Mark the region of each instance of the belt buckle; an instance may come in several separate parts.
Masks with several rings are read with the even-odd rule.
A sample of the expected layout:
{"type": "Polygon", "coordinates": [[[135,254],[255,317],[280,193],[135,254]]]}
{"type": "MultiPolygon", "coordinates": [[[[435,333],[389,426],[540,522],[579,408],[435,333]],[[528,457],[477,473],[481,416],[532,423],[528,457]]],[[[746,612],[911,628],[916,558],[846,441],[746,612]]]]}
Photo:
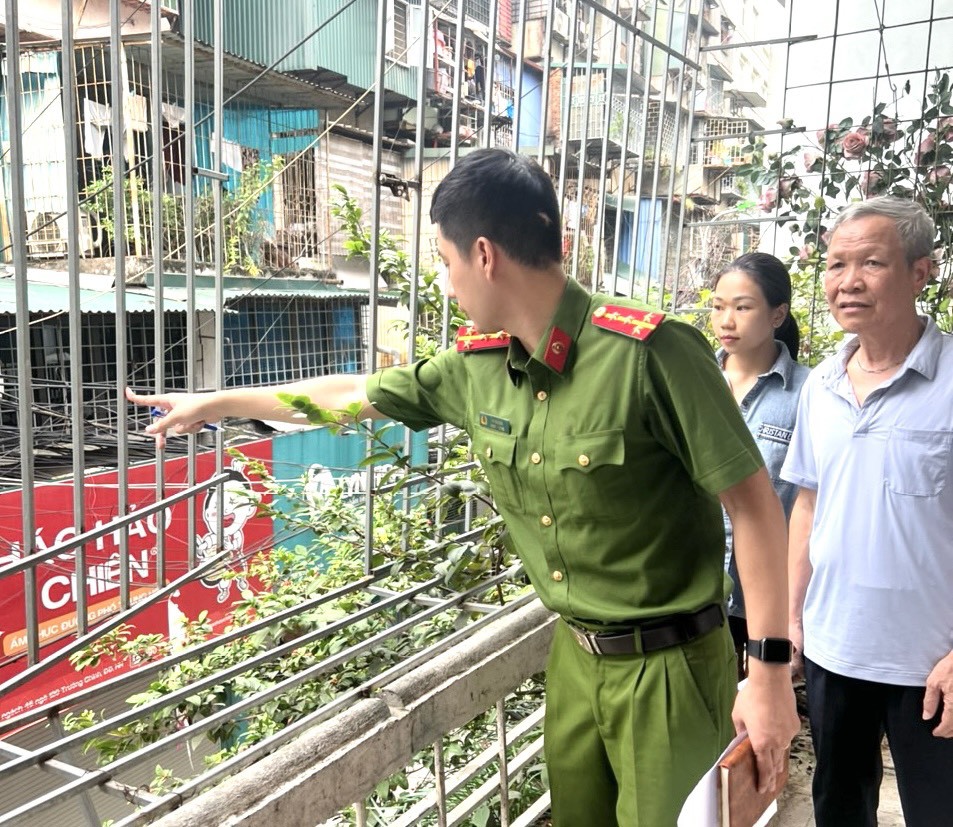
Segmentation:
{"type": "Polygon", "coordinates": [[[593,633],[586,632],[571,625],[570,629],[580,647],[590,655],[602,655],[602,652],[593,633]]]}

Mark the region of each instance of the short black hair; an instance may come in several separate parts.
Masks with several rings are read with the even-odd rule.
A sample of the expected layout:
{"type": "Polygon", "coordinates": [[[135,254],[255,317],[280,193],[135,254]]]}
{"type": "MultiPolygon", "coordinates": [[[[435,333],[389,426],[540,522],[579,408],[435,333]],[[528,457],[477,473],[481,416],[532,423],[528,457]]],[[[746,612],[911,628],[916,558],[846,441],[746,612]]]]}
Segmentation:
{"type": "Polygon", "coordinates": [[[483,236],[495,243],[512,259],[527,266],[541,269],[562,260],[562,237],[557,196],[550,176],[532,159],[502,148],[477,149],[461,158],[434,191],[430,213],[431,221],[439,226],[442,235],[462,253],[467,254],[477,238],[483,236]]]}

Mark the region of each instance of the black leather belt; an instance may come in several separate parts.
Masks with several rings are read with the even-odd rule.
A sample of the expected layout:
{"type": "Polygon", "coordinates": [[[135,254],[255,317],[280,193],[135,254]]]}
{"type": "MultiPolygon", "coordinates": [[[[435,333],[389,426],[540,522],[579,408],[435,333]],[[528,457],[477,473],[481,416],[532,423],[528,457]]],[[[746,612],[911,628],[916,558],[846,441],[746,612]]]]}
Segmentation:
{"type": "Polygon", "coordinates": [[[694,613],[675,614],[647,621],[630,629],[601,633],[580,628],[567,619],[567,625],[581,647],[591,655],[630,655],[651,652],[687,643],[723,625],[724,613],[720,604],[711,604],[694,613]]]}

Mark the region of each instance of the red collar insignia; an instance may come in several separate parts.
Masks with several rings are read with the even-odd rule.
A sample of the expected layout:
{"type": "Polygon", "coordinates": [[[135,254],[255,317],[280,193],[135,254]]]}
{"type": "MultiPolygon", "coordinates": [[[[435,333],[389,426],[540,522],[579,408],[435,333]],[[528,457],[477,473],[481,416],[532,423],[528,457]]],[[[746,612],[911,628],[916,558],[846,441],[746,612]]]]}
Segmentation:
{"type": "Polygon", "coordinates": [[[544,358],[544,362],[551,368],[559,373],[563,372],[572,344],[572,339],[570,335],[557,327],[554,327],[547,342],[544,358]]]}
{"type": "Polygon", "coordinates": [[[510,343],[510,335],[504,331],[499,331],[495,333],[481,333],[473,326],[463,326],[458,329],[456,344],[457,351],[465,353],[475,351],[508,347],[510,343]]]}
{"type": "Polygon", "coordinates": [[[665,319],[665,315],[662,313],[615,305],[605,305],[598,308],[593,312],[591,320],[595,326],[644,341],[650,336],[665,319]]]}

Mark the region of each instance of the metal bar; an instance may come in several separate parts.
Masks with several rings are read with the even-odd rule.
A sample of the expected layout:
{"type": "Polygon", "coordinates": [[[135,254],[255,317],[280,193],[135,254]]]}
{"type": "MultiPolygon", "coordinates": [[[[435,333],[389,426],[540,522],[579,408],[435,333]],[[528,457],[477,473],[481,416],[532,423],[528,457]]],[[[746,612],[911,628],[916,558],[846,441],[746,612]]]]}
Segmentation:
{"type": "MultiPolygon", "coordinates": [[[[640,162],[637,169],[634,192],[635,198],[629,256],[630,274],[628,293],[630,298],[634,297],[636,282],[636,252],[642,204],[642,189],[648,133],[649,107],[650,92],[652,88],[651,79],[656,47],[656,42],[646,41],[650,43],[646,63],[648,70],[642,98],[642,120],[639,139],[639,158],[640,162]]],[[[654,0],[652,17],[653,21],[658,19],[658,9],[660,0],[654,0]]]]}
{"type": "MultiPolygon", "coordinates": [[[[648,35],[617,14],[610,11],[601,5],[599,0],[578,0],[594,11],[597,10],[606,17],[616,23],[616,25],[631,31],[638,37],[644,40],[667,55],[684,62],[692,68],[697,70],[701,68],[696,62],[690,61],[682,54],[660,41],[648,35]]],[[[652,19],[657,19],[657,4],[652,19]]]]}
{"type": "MultiPolygon", "coordinates": [[[[22,145],[22,80],[21,76],[18,4],[15,0],[6,0],[5,13],[7,79],[6,100],[10,142],[10,229],[16,300],[16,334],[18,357],[17,369],[19,444],[23,482],[21,497],[22,515],[21,550],[25,558],[34,554],[36,522],[33,486],[34,478],[32,359],[26,257],[26,229],[23,150],[22,145]]],[[[24,596],[28,662],[34,665],[39,659],[38,611],[34,571],[29,570],[24,575],[24,596]]]]}
{"type": "MultiPolygon", "coordinates": [[[[687,199],[689,172],[691,157],[691,149],[689,145],[688,158],[683,168],[682,187],[683,200],[679,212],[679,218],[676,239],[675,262],[672,296],[672,308],[675,313],[676,311],[680,286],[680,277],[682,260],[681,255],[685,222],[687,212],[685,203],[687,199]]],[[[699,72],[693,72],[691,78],[691,87],[689,93],[688,120],[686,128],[686,133],[690,141],[694,124],[694,102],[697,89],[697,83],[699,72]]],[[[700,8],[697,18],[696,43],[701,44],[703,8],[700,8]]],[[[695,59],[699,59],[697,53],[695,59]]]]}
{"type": "MultiPolygon", "coordinates": [[[[488,799],[496,788],[498,783],[497,778],[491,777],[455,807],[449,815],[449,824],[454,826],[466,824],[466,820],[479,805],[488,799]]],[[[543,752],[543,738],[539,737],[521,749],[509,764],[514,775],[519,773],[543,752]]]]}
{"type": "MultiPolygon", "coordinates": [[[[114,827],[129,827],[147,823],[156,815],[168,811],[198,794],[212,783],[250,765],[283,744],[293,739],[300,730],[311,727],[326,720],[345,708],[350,702],[363,698],[380,686],[404,674],[460,640],[463,632],[471,633],[476,630],[467,628],[454,633],[439,643],[344,694],[316,712],[285,727],[276,734],[265,739],[210,770],[200,777],[187,782],[154,804],[145,807],[136,815],[120,822],[114,827]]],[[[495,616],[478,621],[473,625],[477,627],[518,607],[510,603],[495,616]]],[[[516,601],[522,605],[536,598],[532,595],[527,595],[516,601]]]]}
{"type": "MultiPolygon", "coordinates": [[[[634,36],[631,30],[626,30],[626,49],[629,65],[626,70],[622,143],[619,169],[620,167],[619,201],[616,212],[613,242],[611,285],[607,292],[616,296],[618,288],[618,275],[620,260],[621,240],[624,212],[624,203],[626,183],[626,171],[628,154],[632,105],[632,91],[634,71],[631,66],[633,61],[634,36]]],[[[634,27],[637,16],[638,6],[633,4],[631,12],[631,21],[634,27]]],[[[634,275],[634,261],[631,270],[634,275]]],[[[649,84],[650,78],[645,83],[649,84]]]]}
{"type": "MultiPolygon", "coordinates": [[[[453,796],[462,789],[473,778],[499,759],[498,744],[493,744],[469,761],[462,769],[451,776],[446,785],[447,795],[453,796]]],[[[414,827],[422,821],[423,817],[436,807],[436,794],[430,794],[400,816],[390,827],[414,827]]],[[[545,705],[541,705],[531,713],[519,721],[507,732],[510,742],[514,743],[542,724],[545,712],[545,705]]]]}
{"type": "Polygon", "coordinates": [[[767,130],[752,130],[743,134],[733,133],[729,133],[718,135],[705,135],[696,136],[691,138],[691,143],[702,143],[710,141],[733,139],[741,139],[751,135],[761,136],[778,134],[782,135],[798,133],[802,133],[806,131],[806,127],[793,127],[767,130]]]}
{"type": "MultiPolygon", "coordinates": [[[[379,184],[383,171],[383,128],[386,91],[385,84],[387,52],[387,29],[388,0],[378,0],[377,9],[376,54],[376,69],[374,103],[374,137],[372,153],[372,163],[375,185],[373,189],[369,254],[370,272],[367,342],[367,358],[366,373],[373,373],[377,367],[379,284],[381,265],[380,229],[381,225],[381,188],[379,184]]],[[[374,487],[374,465],[367,465],[365,477],[366,481],[364,499],[364,573],[370,572],[373,566],[373,529],[375,508],[374,487]]],[[[369,433],[366,440],[366,454],[370,454],[372,450],[372,439],[369,433]]],[[[458,94],[460,74],[456,73],[455,80],[458,94]]]]}
{"type": "MultiPolygon", "coordinates": [[[[541,101],[539,117],[539,141],[537,155],[537,163],[542,166],[544,162],[548,132],[549,116],[550,77],[552,70],[553,24],[555,4],[551,2],[546,4],[545,31],[543,45],[543,66],[541,90],[541,101]]],[[[490,5],[495,9],[496,3],[490,5]]]]}
{"type": "MultiPolygon", "coordinates": [[[[78,213],[79,189],[77,165],[74,160],[79,156],[74,125],[77,121],[75,48],[73,33],[73,15],[72,2],[61,2],[62,46],[62,101],[66,165],[67,229],[67,261],[69,292],[70,392],[71,404],[73,503],[73,526],[76,533],[82,533],[85,522],[84,487],[81,483],[85,475],[85,431],[83,369],[83,328],[80,301],[79,241],[79,218],[78,213]]],[[[78,581],[82,578],[83,587],[75,590],[77,628],[77,635],[85,634],[88,627],[88,591],[86,586],[86,547],[80,544],[75,551],[75,571],[78,581]]]]}
{"type": "MultiPolygon", "coordinates": [[[[515,67],[516,73],[514,91],[514,105],[512,127],[512,148],[514,152],[519,152],[519,136],[520,132],[524,73],[524,60],[526,40],[527,6],[528,0],[520,0],[520,38],[517,47],[515,59],[516,63],[515,67]]],[[[462,16],[463,0],[460,0],[461,12],[462,16]]]]}
{"type": "MultiPolygon", "coordinates": [[[[446,608],[425,612],[404,621],[307,669],[271,688],[215,713],[190,727],[178,730],[166,738],[105,766],[98,774],[90,773],[34,803],[33,811],[52,805],[71,792],[89,789],[125,769],[147,760],[160,751],[231,719],[238,714],[276,697],[296,684],[309,680],[345,662],[349,657],[371,651],[387,638],[413,626],[418,621],[438,614],[446,608]]],[[[228,670],[192,684],[153,702],[61,740],[57,743],[1,766],[0,773],[21,768],[13,765],[30,765],[55,752],[54,748],[63,749],[85,736],[92,736],[105,728],[117,725],[135,717],[135,712],[149,712],[233,676],[241,670],[277,657],[325,634],[332,634],[347,625],[350,619],[346,618],[330,627],[304,636],[228,670]]],[[[319,710],[286,729],[297,729],[303,722],[312,725],[329,716],[319,710]]],[[[363,697],[371,687],[366,681],[361,687],[347,694],[347,698],[363,697]]],[[[153,803],[157,808],[167,799],[181,801],[180,794],[174,793],[153,803]]],[[[380,604],[361,613],[397,605],[403,600],[395,599],[386,606],[380,604]]],[[[377,681],[384,682],[393,678],[384,674],[377,676],[377,681]]],[[[323,709],[341,708],[335,700],[323,709]]],[[[432,586],[440,578],[436,578],[423,586],[432,586]]],[[[450,600],[449,605],[456,605],[458,600],[450,600]]],[[[479,589],[471,589],[468,593],[476,593],[479,589]]]]}
{"type": "Polygon", "coordinates": [[[493,142],[493,122],[494,118],[493,107],[493,93],[495,77],[499,2],[490,2],[489,31],[489,37],[485,67],[484,108],[484,132],[481,146],[490,147],[493,142]]]}
{"type": "MultiPolygon", "coordinates": [[[[605,242],[603,237],[604,229],[608,158],[608,150],[611,139],[612,102],[618,39],[613,32],[609,64],[604,94],[604,105],[602,129],[602,149],[600,163],[602,173],[599,177],[599,191],[597,199],[597,215],[593,230],[593,253],[592,257],[593,289],[600,289],[603,257],[605,242]]],[[[619,0],[615,0],[615,11],[619,9],[619,0]]],[[[621,193],[624,182],[620,181],[619,187],[621,193]]]]}
{"type": "Polygon", "coordinates": [[[436,741],[433,746],[435,791],[437,807],[437,827],[447,827],[447,798],[445,768],[441,738],[436,741]]]}
{"type": "Polygon", "coordinates": [[[571,114],[571,97],[573,70],[575,62],[577,31],[578,27],[576,23],[579,0],[570,0],[570,31],[568,51],[568,57],[563,68],[564,74],[561,85],[562,100],[560,129],[561,133],[560,161],[558,179],[558,202],[565,230],[566,219],[564,207],[569,147],[569,129],[571,114]]]}
{"type": "MultiPolygon", "coordinates": [[[[157,3],[151,7],[151,94],[152,110],[151,114],[152,132],[152,241],[154,284],[156,299],[156,309],[154,313],[155,393],[160,395],[165,389],[165,346],[163,210],[164,157],[163,148],[163,87],[161,34],[162,6],[157,3]]],[[[165,532],[156,532],[156,562],[157,584],[161,588],[166,583],[166,553],[165,532]]],[[[165,449],[156,447],[155,482],[156,500],[162,500],[165,492],[165,449]]]]}
{"type": "MultiPolygon", "coordinates": [[[[662,59],[664,68],[661,74],[661,96],[658,102],[658,124],[655,137],[651,195],[649,209],[648,255],[649,271],[646,280],[644,300],[650,304],[651,296],[653,254],[655,246],[655,217],[659,208],[659,187],[662,162],[662,151],[664,139],[664,129],[668,100],[669,55],[667,51],[662,59]]],[[[671,42],[675,15],[674,11],[670,10],[667,16],[665,38],[667,42],[671,42]]],[[[664,270],[656,274],[659,281],[659,297],[656,303],[660,307],[664,301],[664,270]]],[[[674,130],[678,129],[679,116],[676,108],[674,116],[674,130]]],[[[673,155],[671,161],[673,170],[675,160],[673,155]]]]}
{"type": "MultiPolygon", "coordinates": [[[[221,171],[199,167],[194,167],[193,172],[196,176],[208,178],[208,179],[219,182],[228,182],[230,179],[230,175],[221,171]]],[[[217,139],[215,143],[217,144],[217,139]]]]}
{"type": "Polygon", "coordinates": [[[35,677],[63,661],[76,652],[80,651],[100,636],[116,628],[134,617],[140,612],[173,594],[176,588],[194,579],[198,572],[205,572],[211,570],[224,559],[225,551],[204,561],[202,565],[180,577],[164,588],[157,590],[140,601],[134,606],[124,610],[98,625],[94,630],[59,649],[47,658],[33,665],[12,677],[0,686],[0,695],[27,683],[35,677]]]}
{"type": "MultiPolygon", "coordinates": [[[[213,238],[214,258],[215,299],[212,385],[217,390],[224,388],[224,310],[225,306],[224,281],[224,234],[223,181],[217,177],[212,183],[214,230],[213,238]]],[[[213,47],[213,117],[214,135],[213,139],[214,169],[222,174],[224,164],[222,156],[224,141],[224,29],[222,0],[213,0],[212,7],[213,47]]],[[[217,496],[214,524],[217,548],[225,549],[225,490],[223,484],[215,489],[217,496]]],[[[220,428],[215,434],[215,474],[222,474],[224,470],[224,428],[220,428]]]]}
{"type": "MultiPolygon", "coordinates": [[[[128,471],[129,463],[127,402],[125,398],[125,390],[128,379],[128,346],[126,316],[125,287],[126,283],[125,152],[131,152],[131,163],[135,163],[132,131],[125,132],[123,110],[128,90],[127,75],[122,38],[122,21],[120,0],[110,0],[110,94],[112,109],[112,152],[114,235],[115,304],[116,324],[116,364],[118,392],[116,402],[118,495],[117,511],[121,515],[128,513],[128,471]]],[[[123,612],[129,608],[130,592],[130,575],[127,532],[123,530],[119,536],[120,556],[120,605],[123,612]]],[[[135,201],[135,180],[130,180],[132,201],[135,201]]]]}
{"type": "Polygon", "coordinates": [[[497,742],[498,749],[499,767],[500,819],[501,827],[509,827],[510,821],[509,792],[509,767],[507,753],[507,740],[506,711],[504,699],[497,700],[496,707],[497,742]]]}
{"type": "MultiPolygon", "coordinates": [[[[147,663],[135,669],[63,699],[0,722],[0,733],[16,730],[43,718],[48,714],[61,711],[68,707],[82,707],[88,702],[98,699],[106,689],[116,689],[127,684],[143,680],[191,659],[204,655],[216,648],[255,633],[299,614],[321,606],[352,592],[358,591],[368,584],[389,574],[389,566],[382,566],[371,575],[350,586],[342,587],[285,610],[266,617],[245,626],[237,627],[161,660],[147,663]]],[[[193,570],[188,573],[194,580],[200,575],[193,570]]]]}
{"type": "MultiPolygon", "coordinates": [[[[85,791],[80,794],[80,808],[85,816],[87,823],[92,827],[101,827],[103,821],[98,815],[88,792],[85,791]]],[[[48,721],[48,725],[56,734],[58,738],[63,738],[63,728],[58,716],[50,715],[48,721]]],[[[60,762],[53,762],[61,766],[60,762]]]]}
{"type": "MultiPolygon", "coordinates": [[[[377,612],[403,603],[416,592],[432,588],[440,582],[441,578],[436,577],[413,588],[405,595],[400,595],[311,632],[202,679],[193,682],[156,700],[127,711],[31,752],[28,758],[16,759],[0,765],[0,777],[41,762],[67,748],[137,718],[144,713],[156,711],[192,694],[237,676],[249,669],[276,659],[306,644],[329,636],[347,626],[357,617],[367,617],[377,612]]],[[[418,615],[346,649],[266,691],[249,696],[237,703],[192,725],[189,734],[204,730],[215,723],[272,697],[299,681],[304,674],[314,676],[332,668],[354,654],[365,651],[420,618],[439,614],[444,608],[424,610],[418,615]]]]}
{"type": "MultiPolygon", "coordinates": [[[[804,42],[813,41],[819,39],[818,34],[812,34],[792,37],[777,38],[733,43],[722,43],[700,46],[698,51],[702,53],[718,51],[724,51],[739,48],[748,48],[757,46],[786,44],[789,45],[804,42]]],[[[699,32],[702,29],[699,23],[699,32]]]]}
{"type": "Polygon", "coordinates": [[[573,237],[572,252],[572,264],[571,273],[573,278],[578,281],[579,271],[579,251],[582,237],[584,233],[583,222],[583,204],[588,151],[589,115],[591,101],[592,73],[595,44],[595,6],[589,6],[587,55],[585,73],[586,78],[583,111],[581,121],[580,146],[578,158],[576,202],[576,230],[573,237]]]}
{"type": "MultiPolygon", "coordinates": [[[[181,0],[180,16],[184,42],[184,102],[185,106],[184,143],[184,169],[185,185],[183,209],[184,227],[195,227],[195,120],[194,7],[193,0],[181,0]]],[[[198,363],[200,355],[200,343],[195,293],[196,284],[195,280],[196,260],[195,240],[187,235],[185,240],[186,336],[186,390],[193,393],[197,390],[198,363]]],[[[196,566],[196,516],[192,508],[187,510],[188,564],[190,568],[196,566]]],[[[188,456],[186,466],[186,485],[190,488],[196,484],[197,438],[191,435],[188,439],[188,456]]]]}
{"type": "Polygon", "coordinates": [[[0,570],[0,579],[13,574],[35,568],[40,563],[47,562],[72,549],[118,531],[134,522],[154,514],[193,496],[227,479],[216,475],[190,489],[186,489],[178,493],[167,496],[164,500],[140,507],[107,523],[73,536],[59,543],[9,565],[0,570]]]}
{"type": "MultiPolygon", "coordinates": [[[[686,108],[683,104],[685,92],[684,88],[685,64],[680,62],[675,89],[674,133],[671,162],[668,178],[668,189],[666,195],[667,207],[664,217],[664,227],[661,237],[660,276],[661,286],[658,305],[664,309],[665,303],[665,290],[667,283],[668,257],[671,241],[672,212],[675,205],[674,193],[676,173],[682,134],[682,112],[687,108],[686,131],[690,135],[694,110],[694,101],[691,97],[686,108]]],[[[691,158],[690,145],[686,139],[687,150],[683,170],[684,180],[687,180],[687,171],[691,158]]],[[[687,19],[680,46],[683,52],[687,49],[688,21],[687,19]]],[[[677,305],[676,295],[673,290],[672,297],[672,313],[677,305]]],[[[699,19],[702,14],[704,0],[699,0],[700,7],[698,13],[699,19]]],[[[684,198],[679,205],[679,216],[684,212],[684,198]]]]}
{"type": "Polygon", "coordinates": [[[451,113],[450,148],[451,166],[455,163],[459,155],[459,143],[462,81],[463,77],[464,57],[464,23],[465,19],[464,0],[458,0],[455,31],[453,85],[451,113]]]}

